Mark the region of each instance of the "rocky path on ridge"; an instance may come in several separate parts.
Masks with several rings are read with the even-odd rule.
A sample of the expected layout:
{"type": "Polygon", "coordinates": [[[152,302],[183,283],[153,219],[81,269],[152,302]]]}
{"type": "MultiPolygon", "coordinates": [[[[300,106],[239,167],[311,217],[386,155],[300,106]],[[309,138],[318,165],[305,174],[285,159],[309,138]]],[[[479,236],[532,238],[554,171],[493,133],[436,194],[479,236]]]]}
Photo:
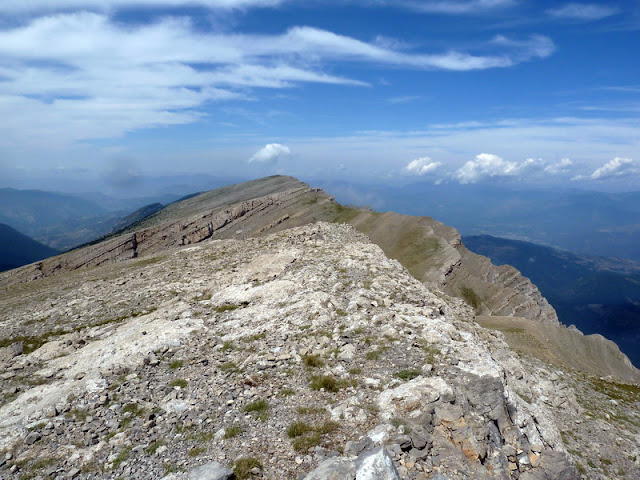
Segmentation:
{"type": "Polygon", "coordinates": [[[235,469],[239,478],[299,479],[333,456],[350,459],[379,445],[385,445],[401,479],[502,479],[639,478],[640,391],[628,386],[559,369],[510,350],[501,333],[479,327],[465,302],[426,287],[350,226],[318,223],[254,239],[206,241],[198,245],[165,250],[161,254],[6,287],[0,294],[0,330],[3,346],[0,350],[0,479],[71,478],[80,479],[155,478],[179,479],[196,467],[214,461],[235,469]]]}

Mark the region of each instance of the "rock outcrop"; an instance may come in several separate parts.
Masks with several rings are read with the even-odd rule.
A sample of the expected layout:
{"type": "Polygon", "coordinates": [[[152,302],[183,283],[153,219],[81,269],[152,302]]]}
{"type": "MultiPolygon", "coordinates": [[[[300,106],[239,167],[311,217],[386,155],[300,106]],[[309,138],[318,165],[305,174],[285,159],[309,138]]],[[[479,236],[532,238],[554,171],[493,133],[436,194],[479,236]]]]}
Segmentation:
{"type": "Polygon", "coordinates": [[[319,222],[258,237],[213,239],[185,246],[164,247],[154,254],[41,278],[33,282],[6,284],[0,295],[1,330],[7,349],[0,352],[3,387],[0,408],[0,478],[130,478],[134,479],[229,478],[231,468],[237,478],[444,479],[512,479],[639,478],[640,388],[568,370],[513,351],[499,331],[485,329],[475,322],[471,305],[423,283],[352,226],[319,222]]]}

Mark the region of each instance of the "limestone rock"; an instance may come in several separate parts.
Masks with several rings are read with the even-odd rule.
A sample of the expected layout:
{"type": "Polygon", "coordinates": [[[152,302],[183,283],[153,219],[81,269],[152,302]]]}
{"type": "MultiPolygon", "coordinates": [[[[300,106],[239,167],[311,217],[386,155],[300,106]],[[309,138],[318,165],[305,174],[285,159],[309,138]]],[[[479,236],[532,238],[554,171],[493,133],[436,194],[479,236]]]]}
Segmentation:
{"type": "Polygon", "coordinates": [[[390,455],[386,452],[385,448],[381,446],[361,453],[356,460],[355,464],[356,468],[356,480],[400,480],[400,477],[390,455]]]}
{"type": "MultiPolygon", "coordinates": [[[[417,278],[352,226],[320,222],[293,228],[276,207],[295,206],[312,193],[322,208],[332,209],[334,204],[319,192],[265,192],[261,201],[239,198],[236,207],[214,209],[201,225],[195,216],[189,224],[169,219],[176,231],[149,231],[136,237],[138,251],[148,248],[149,257],[110,262],[64,275],[43,276],[27,286],[8,282],[0,290],[0,333],[4,339],[27,335],[43,343],[31,353],[14,356],[1,364],[0,421],[0,478],[61,478],[74,471],[81,480],[114,478],[155,479],[231,473],[218,464],[241,466],[245,474],[277,480],[296,478],[366,478],[364,471],[379,469],[390,478],[506,479],[573,478],[576,464],[593,480],[622,471],[629,479],[637,469],[640,397],[634,385],[568,370],[512,351],[501,334],[478,325],[468,304],[417,278]],[[209,238],[206,223],[225,221],[209,238]],[[264,226],[267,217],[271,226],[253,238],[244,235],[264,226]],[[603,414],[588,418],[587,408],[603,414]]],[[[124,255],[115,243],[114,258],[124,255]]]]}
{"type": "Polygon", "coordinates": [[[326,460],[319,464],[317,468],[304,477],[304,480],[353,480],[356,478],[356,474],[354,462],[352,459],[339,457],[334,457],[326,460]]]}

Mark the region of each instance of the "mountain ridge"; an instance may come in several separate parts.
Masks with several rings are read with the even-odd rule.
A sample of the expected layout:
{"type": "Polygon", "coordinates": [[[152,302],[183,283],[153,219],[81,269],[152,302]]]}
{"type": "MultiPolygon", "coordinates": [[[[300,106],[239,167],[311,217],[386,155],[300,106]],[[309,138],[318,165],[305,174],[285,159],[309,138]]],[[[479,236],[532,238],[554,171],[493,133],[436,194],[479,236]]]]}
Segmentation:
{"type": "Polygon", "coordinates": [[[0,472],[10,478],[70,475],[81,480],[100,478],[165,479],[225,477],[318,480],[322,478],[420,480],[432,478],[521,480],[635,478],[640,462],[636,439],[640,429],[638,372],[603,338],[582,336],[523,302],[529,318],[476,314],[494,307],[516,311],[519,304],[505,283],[500,299],[485,295],[485,283],[518,279],[516,269],[492,267],[488,260],[462,250],[458,232],[431,219],[373,213],[342,206],[325,193],[290,178],[278,177],[228,189],[235,203],[229,203],[217,192],[176,205],[158,222],[147,219],[144,228],[0,276],[0,334],[0,372],[4,383],[0,398],[0,472]],[[593,364],[568,361],[579,352],[593,356],[593,364]],[[376,473],[367,472],[362,464],[376,465],[376,473]],[[385,240],[384,232],[391,229],[395,241],[385,240]]]}
{"type": "MultiPolygon", "coordinates": [[[[465,248],[457,231],[428,217],[411,217],[390,212],[380,213],[339,205],[331,196],[292,177],[272,176],[203,193],[170,205],[99,244],[89,246],[22,268],[8,276],[0,276],[0,286],[19,281],[25,281],[133,258],[141,258],[173,247],[196,244],[208,239],[242,239],[252,236],[261,236],[318,221],[349,223],[381,247],[388,257],[399,260],[414,277],[453,296],[463,298],[478,314],[528,318],[537,322],[560,326],[555,311],[532,283],[514,268],[507,266],[494,267],[487,258],[474,254],[465,248]]],[[[612,358],[620,359],[606,371],[629,380],[638,378],[638,372],[612,342],[607,348],[612,358]]]]}

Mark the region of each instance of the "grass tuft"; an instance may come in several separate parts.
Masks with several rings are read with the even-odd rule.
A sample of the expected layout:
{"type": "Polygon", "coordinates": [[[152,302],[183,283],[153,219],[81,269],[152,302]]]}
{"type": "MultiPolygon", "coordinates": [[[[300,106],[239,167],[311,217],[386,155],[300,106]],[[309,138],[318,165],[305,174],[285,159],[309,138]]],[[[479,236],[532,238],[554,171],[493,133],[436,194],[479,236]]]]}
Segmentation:
{"type": "Polygon", "coordinates": [[[230,304],[224,304],[217,307],[212,308],[216,312],[221,313],[238,309],[239,307],[238,305],[230,304]]]}
{"type": "Polygon", "coordinates": [[[241,457],[235,461],[233,468],[235,475],[238,480],[245,480],[251,477],[253,469],[257,469],[262,470],[263,467],[259,460],[254,457],[241,457]]]}
{"type": "Polygon", "coordinates": [[[461,295],[464,301],[471,306],[477,311],[480,306],[481,302],[480,298],[474,290],[470,287],[464,286],[461,290],[461,295]]]}
{"type": "Polygon", "coordinates": [[[321,376],[312,376],[310,380],[310,385],[312,389],[317,391],[323,389],[328,392],[336,393],[349,384],[347,380],[338,379],[332,375],[323,375],[321,376]]]}
{"type": "Polygon", "coordinates": [[[418,370],[406,369],[398,371],[393,375],[403,380],[410,380],[415,378],[420,375],[420,371],[418,370]]]}
{"type": "Polygon", "coordinates": [[[184,364],[185,363],[181,360],[174,360],[169,364],[169,368],[172,369],[176,369],[181,368],[184,364]]]}
{"type": "Polygon", "coordinates": [[[259,420],[264,421],[269,417],[267,412],[269,405],[267,401],[263,399],[258,400],[253,402],[245,406],[242,410],[248,413],[253,413],[259,420]]]}
{"type": "Polygon", "coordinates": [[[186,388],[188,385],[188,381],[184,379],[173,379],[169,384],[169,386],[174,387],[186,388]]]}
{"type": "Polygon", "coordinates": [[[322,367],[326,364],[325,363],[319,355],[307,355],[303,356],[303,363],[306,367],[311,368],[315,368],[322,367]]]}
{"type": "Polygon", "coordinates": [[[241,427],[236,425],[232,425],[232,426],[225,428],[225,432],[223,438],[225,439],[229,439],[237,436],[243,433],[244,429],[241,427]]]}

